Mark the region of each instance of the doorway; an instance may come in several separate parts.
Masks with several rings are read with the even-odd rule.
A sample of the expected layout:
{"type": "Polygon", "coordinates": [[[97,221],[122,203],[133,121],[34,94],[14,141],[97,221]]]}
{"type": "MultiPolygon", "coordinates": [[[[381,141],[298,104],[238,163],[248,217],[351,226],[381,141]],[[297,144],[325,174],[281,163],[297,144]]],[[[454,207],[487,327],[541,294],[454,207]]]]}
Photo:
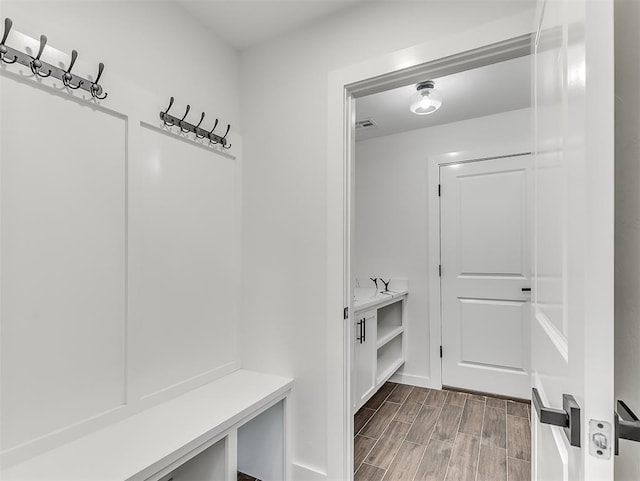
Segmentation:
{"type": "MultiPolygon", "coordinates": [[[[351,163],[348,168],[350,188],[348,194],[351,206],[348,210],[350,230],[346,276],[351,288],[346,294],[346,300],[351,301],[353,295],[366,288],[376,290],[375,281],[379,277],[386,281],[394,280],[408,286],[406,320],[403,324],[407,355],[404,366],[393,375],[391,381],[420,393],[420,389],[434,390],[448,396],[448,392],[442,390],[440,347],[441,343],[440,308],[440,280],[437,269],[438,265],[430,262],[434,248],[439,260],[440,239],[426,222],[439,218],[438,197],[430,198],[439,181],[438,162],[434,152],[447,152],[447,162],[468,160],[469,151],[484,152],[490,149],[494,156],[524,152],[522,138],[514,143],[510,129],[515,125],[520,125],[523,118],[529,119],[529,113],[514,111],[504,117],[479,114],[476,118],[456,119],[434,128],[428,142],[432,149],[437,145],[438,150],[422,150],[414,163],[422,170],[411,172],[399,164],[403,154],[400,150],[412,142],[405,138],[396,151],[385,151],[392,143],[393,132],[367,143],[368,150],[387,157],[387,172],[369,170],[366,175],[359,171],[358,155],[365,150],[359,142],[357,129],[348,131],[351,163]],[[421,260],[422,279],[417,283],[418,274],[406,275],[401,269],[370,262],[376,253],[367,252],[370,261],[362,262],[364,249],[358,249],[358,241],[365,238],[385,245],[387,252],[404,253],[408,263],[418,264],[412,256],[410,243],[419,244],[416,249],[422,249],[421,260]],[[416,237],[396,228],[395,220],[403,216],[412,218],[416,226],[421,224],[424,231],[424,240],[415,242],[416,237]],[[400,203],[414,187],[424,189],[417,197],[422,197],[421,211],[408,213],[407,204],[400,203]],[[384,219],[388,222],[380,229],[368,229],[359,224],[363,217],[384,219]],[[386,188],[377,188],[373,185],[363,186],[360,180],[368,176],[386,182],[386,188]],[[422,304],[422,313],[417,315],[412,310],[412,306],[422,304]],[[355,211],[363,204],[368,211],[364,216],[355,211]],[[356,197],[366,191],[368,196],[365,200],[356,197]],[[465,131],[473,141],[465,140],[465,131]],[[394,237],[400,244],[391,245],[394,237]],[[435,295],[438,303],[430,302],[435,295]],[[407,247],[401,246],[401,242],[407,242],[407,247]],[[489,138],[498,140],[490,142],[489,138]]],[[[485,67],[495,67],[508,62],[526,58],[529,53],[529,36],[520,39],[523,48],[513,58],[511,49],[506,58],[497,54],[487,65],[476,63],[458,65],[450,70],[438,69],[443,77],[431,77],[434,73],[424,65],[421,72],[414,72],[412,79],[436,78],[436,86],[444,84],[442,78],[485,67]]],[[[363,110],[358,105],[374,91],[369,87],[358,96],[353,95],[347,102],[349,109],[348,116],[360,121],[363,110]]],[[[352,388],[359,378],[356,370],[360,363],[353,362],[359,345],[348,344],[346,348],[351,362],[349,384],[352,388]]],[[[350,304],[349,312],[356,312],[350,321],[351,339],[362,334],[360,329],[354,327],[364,315],[358,308],[362,303],[350,304]]],[[[391,85],[383,85],[378,88],[378,94],[399,88],[396,82],[391,85]]],[[[524,87],[526,107],[531,106],[528,85],[524,87]]],[[[441,414],[444,403],[432,413],[435,423],[441,414]]],[[[465,406],[464,402],[458,409],[447,408],[461,416],[465,406]]],[[[525,126],[526,138],[530,140],[530,130],[525,126]]],[[[416,136],[417,131],[403,134],[408,137],[416,136]]],[[[377,128],[381,130],[386,127],[380,122],[377,128]]],[[[528,397],[526,392],[521,397],[528,397]]],[[[466,401],[466,394],[461,397],[466,401]]]]}

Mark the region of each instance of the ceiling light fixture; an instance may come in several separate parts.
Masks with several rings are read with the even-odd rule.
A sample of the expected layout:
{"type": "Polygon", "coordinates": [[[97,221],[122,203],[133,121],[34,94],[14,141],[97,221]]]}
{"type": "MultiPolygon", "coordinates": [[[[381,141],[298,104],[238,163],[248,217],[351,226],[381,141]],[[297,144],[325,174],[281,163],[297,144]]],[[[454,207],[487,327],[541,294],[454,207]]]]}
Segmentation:
{"type": "Polygon", "coordinates": [[[428,80],[418,83],[416,86],[417,91],[411,98],[410,109],[414,114],[421,115],[431,114],[440,108],[442,104],[442,97],[440,93],[434,89],[435,85],[434,80],[428,80]]]}

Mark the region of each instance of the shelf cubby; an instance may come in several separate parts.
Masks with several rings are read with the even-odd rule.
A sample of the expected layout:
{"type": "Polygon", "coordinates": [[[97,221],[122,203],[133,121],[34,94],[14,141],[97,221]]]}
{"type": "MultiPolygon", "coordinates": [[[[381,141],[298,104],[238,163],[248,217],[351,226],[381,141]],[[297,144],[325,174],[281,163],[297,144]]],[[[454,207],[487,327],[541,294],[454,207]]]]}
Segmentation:
{"type": "Polygon", "coordinates": [[[284,456],[284,401],[280,401],[238,428],[238,471],[263,481],[279,481],[285,479],[284,456]]]}
{"type": "Polygon", "coordinates": [[[380,346],[380,341],[384,339],[392,332],[396,331],[403,326],[403,309],[404,303],[400,298],[398,301],[377,309],[378,342],[380,346]]]}
{"type": "Polygon", "coordinates": [[[191,481],[195,480],[206,481],[226,481],[226,468],[227,464],[226,449],[227,438],[223,438],[186,462],[169,474],[163,477],[160,481],[191,481]]]}
{"type": "Polygon", "coordinates": [[[396,336],[377,350],[377,383],[383,382],[404,363],[403,346],[403,340],[402,336],[396,336]]]}

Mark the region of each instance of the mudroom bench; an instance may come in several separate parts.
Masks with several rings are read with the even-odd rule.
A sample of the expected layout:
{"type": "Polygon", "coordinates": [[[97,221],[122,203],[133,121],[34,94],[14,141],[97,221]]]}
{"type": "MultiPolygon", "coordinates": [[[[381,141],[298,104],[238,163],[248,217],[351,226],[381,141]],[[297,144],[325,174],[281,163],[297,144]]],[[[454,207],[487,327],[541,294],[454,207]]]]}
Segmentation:
{"type": "Polygon", "coordinates": [[[288,400],[294,380],[246,370],[238,370],[215,381],[66,444],[3,471],[0,476],[3,481],[33,480],[46,481],[184,481],[190,480],[211,481],[235,481],[238,470],[264,481],[289,480],[288,437],[289,413],[288,400]]]}

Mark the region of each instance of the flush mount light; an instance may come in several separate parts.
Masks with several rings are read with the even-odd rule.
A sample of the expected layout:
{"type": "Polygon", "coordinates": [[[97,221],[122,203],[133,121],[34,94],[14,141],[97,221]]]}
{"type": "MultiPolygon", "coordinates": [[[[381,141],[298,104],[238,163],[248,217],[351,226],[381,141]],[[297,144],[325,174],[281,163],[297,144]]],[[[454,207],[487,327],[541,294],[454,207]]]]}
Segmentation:
{"type": "Polygon", "coordinates": [[[410,111],[418,115],[426,115],[434,112],[442,106],[442,97],[440,93],[434,89],[435,85],[434,81],[429,80],[418,83],[416,86],[417,91],[411,98],[410,111]]]}

